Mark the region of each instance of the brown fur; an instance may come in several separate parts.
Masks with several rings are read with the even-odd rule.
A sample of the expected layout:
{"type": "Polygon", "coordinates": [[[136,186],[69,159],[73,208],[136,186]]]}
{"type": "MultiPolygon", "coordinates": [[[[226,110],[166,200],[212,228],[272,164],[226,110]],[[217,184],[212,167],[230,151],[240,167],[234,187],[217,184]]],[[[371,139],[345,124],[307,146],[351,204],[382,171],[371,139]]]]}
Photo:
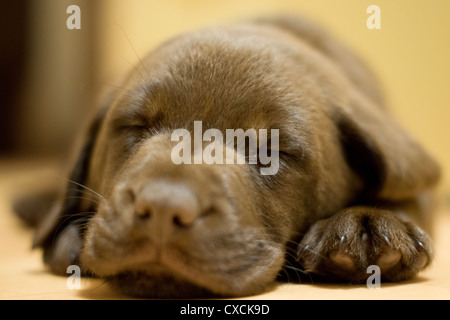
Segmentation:
{"type": "Polygon", "coordinates": [[[387,111],[375,78],[359,59],[318,27],[304,20],[292,18],[277,18],[259,20],[228,27],[217,27],[179,36],[163,44],[142,60],[104,104],[87,137],[70,179],[98,192],[103,197],[90,201],[95,195],[81,186],[70,183],[36,233],[35,246],[44,246],[45,260],[56,273],[65,274],[68,264],[80,264],[86,273],[105,278],[121,290],[131,295],[157,297],[190,297],[207,295],[240,296],[258,293],[270,287],[285,268],[352,282],[366,281],[366,268],[374,263],[380,266],[384,281],[397,281],[411,278],[430,263],[433,254],[430,238],[415,223],[426,221],[424,199],[439,177],[439,167],[410,136],[403,131],[387,111]],[[178,128],[192,129],[194,120],[203,120],[203,129],[280,129],[280,169],[275,176],[261,176],[257,165],[176,165],[171,162],[170,152],[175,143],[170,140],[171,131],[178,128]],[[96,212],[80,216],[79,212],[96,212]],[[73,197],[83,195],[84,201],[73,197]]]}

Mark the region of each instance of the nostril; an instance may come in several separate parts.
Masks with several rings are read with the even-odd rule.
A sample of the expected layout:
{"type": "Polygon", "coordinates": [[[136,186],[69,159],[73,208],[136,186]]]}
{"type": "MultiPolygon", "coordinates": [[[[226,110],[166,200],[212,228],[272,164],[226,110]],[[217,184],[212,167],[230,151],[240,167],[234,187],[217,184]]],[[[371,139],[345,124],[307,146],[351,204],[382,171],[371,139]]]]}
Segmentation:
{"type": "Polygon", "coordinates": [[[172,218],[172,222],[174,226],[181,227],[188,227],[192,225],[196,219],[197,215],[194,211],[181,209],[174,212],[172,218]]]}
{"type": "Polygon", "coordinates": [[[134,191],[131,189],[127,189],[124,194],[125,194],[125,198],[127,202],[132,203],[134,203],[136,199],[136,197],[134,191]]]}
{"type": "Polygon", "coordinates": [[[174,216],[172,220],[173,224],[179,227],[183,227],[185,226],[183,222],[182,221],[179,216],[174,216]]]}
{"type": "Polygon", "coordinates": [[[152,213],[150,209],[142,210],[137,210],[136,208],[135,212],[136,216],[141,219],[144,220],[149,219],[152,215],[152,213]]]}

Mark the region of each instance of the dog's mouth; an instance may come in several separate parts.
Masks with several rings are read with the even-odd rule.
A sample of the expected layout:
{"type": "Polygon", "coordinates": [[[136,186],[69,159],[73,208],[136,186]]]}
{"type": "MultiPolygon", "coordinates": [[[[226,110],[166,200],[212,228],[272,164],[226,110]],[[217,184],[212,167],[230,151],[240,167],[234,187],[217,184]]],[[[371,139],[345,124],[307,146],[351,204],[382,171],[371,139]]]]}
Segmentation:
{"type": "MultiPolygon", "coordinates": [[[[241,244],[240,249],[233,246],[225,251],[236,252],[232,254],[210,254],[203,250],[203,257],[178,250],[165,250],[161,252],[158,258],[138,252],[134,255],[127,255],[117,258],[120,255],[116,252],[115,259],[110,256],[105,259],[83,259],[89,264],[84,264],[92,274],[104,279],[110,284],[113,289],[125,295],[137,298],[166,299],[180,299],[225,298],[241,296],[247,296],[262,292],[273,285],[284,255],[280,248],[269,246],[260,246],[261,241],[253,245],[248,244],[249,248],[241,244]]],[[[217,251],[220,245],[216,244],[217,251]]]]}
{"type": "MultiPolygon", "coordinates": [[[[106,204],[91,221],[85,233],[84,244],[80,257],[81,262],[86,269],[94,275],[104,279],[115,289],[126,295],[141,298],[199,298],[247,296],[262,292],[272,285],[284,260],[284,246],[270,237],[260,225],[249,225],[253,218],[247,210],[239,216],[234,212],[217,211],[198,217],[194,224],[184,225],[169,214],[173,211],[162,212],[158,217],[154,210],[145,219],[138,217],[133,210],[113,210],[106,204]]],[[[223,203],[221,208],[227,208],[223,203]]]]}
{"type": "Polygon", "coordinates": [[[137,298],[166,299],[191,298],[206,298],[223,296],[212,290],[218,286],[217,279],[208,272],[207,267],[203,265],[202,261],[198,261],[182,251],[169,247],[164,250],[158,251],[154,246],[146,244],[135,252],[122,255],[117,252],[95,259],[84,254],[85,264],[92,274],[100,277],[107,281],[114,289],[125,295],[137,298]]]}
{"type": "Polygon", "coordinates": [[[143,271],[126,271],[110,277],[106,279],[114,289],[128,296],[137,298],[166,299],[192,298],[196,299],[203,298],[212,298],[220,296],[207,289],[193,283],[173,273],[163,269],[161,266],[149,272],[143,271]]]}

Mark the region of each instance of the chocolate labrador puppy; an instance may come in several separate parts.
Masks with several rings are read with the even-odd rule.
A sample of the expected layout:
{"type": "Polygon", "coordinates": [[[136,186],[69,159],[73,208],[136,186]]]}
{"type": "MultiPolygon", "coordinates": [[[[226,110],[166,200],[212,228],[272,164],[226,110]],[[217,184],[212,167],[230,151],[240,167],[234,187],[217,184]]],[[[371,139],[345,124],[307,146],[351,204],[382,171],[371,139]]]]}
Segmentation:
{"type": "MultiPolygon", "coordinates": [[[[408,280],[430,264],[433,254],[432,244],[426,230],[430,205],[430,191],[439,178],[439,166],[396,122],[387,111],[375,77],[358,58],[320,28],[302,19],[284,17],[257,20],[229,26],[211,28],[178,36],[164,43],[139,62],[124,80],[122,86],[109,95],[89,130],[69,178],[70,182],[38,227],[33,246],[44,248],[44,260],[54,272],[65,275],[68,265],[78,264],[86,274],[103,278],[127,294],[143,297],[245,296],[262,292],[272,286],[277,278],[292,269],[331,280],[359,283],[367,281],[367,266],[378,265],[383,281],[408,280]],[[257,150],[231,153],[229,138],[207,135],[209,128],[225,134],[230,130],[266,130],[266,135],[257,137],[257,150]],[[226,154],[226,161],[190,161],[189,154],[196,156],[214,143],[215,149],[210,155],[226,154]],[[266,157],[276,155],[277,166],[264,174],[261,169],[269,167],[259,151],[265,146],[266,157]],[[193,134],[196,145],[191,148],[179,148],[193,134]],[[176,129],[187,135],[173,136],[176,129]],[[174,154],[187,161],[174,161],[174,154]]],[[[246,147],[250,148],[251,134],[245,134],[246,147]]]]}

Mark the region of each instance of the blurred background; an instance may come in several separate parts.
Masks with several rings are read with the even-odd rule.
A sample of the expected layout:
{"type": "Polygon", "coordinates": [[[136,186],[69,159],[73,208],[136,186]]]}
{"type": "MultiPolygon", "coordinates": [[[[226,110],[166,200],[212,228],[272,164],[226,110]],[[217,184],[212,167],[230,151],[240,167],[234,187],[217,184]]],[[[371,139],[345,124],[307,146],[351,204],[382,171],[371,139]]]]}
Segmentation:
{"type": "Polygon", "coordinates": [[[450,134],[450,0],[442,0],[213,0],[2,0],[0,7],[0,159],[36,158],[62,155],[68,153],[73,140],[80,128],[84,128],[99,98],[118,83],[118,78],[149,50],[173,35],[207,25],[227,23],[245,18],[280,13],[299,14],[316,20],[358,53],[372,66],[382,83],[393,112],[399,120],[442,164],[444,176],[440,188],[442,195],[450,200],[450,176],[446,169],[450,167],[450,150],[448,140],[450,134]],[[379,5],[381,12],[381,29],[368,30],[366,21],[370,15],[366,11],[371,4],[379,5]],[[71,15],[65,12],[70,5],[78,5],[81,11],[81,29],[67,29],[66,22],[71,15]]]}

